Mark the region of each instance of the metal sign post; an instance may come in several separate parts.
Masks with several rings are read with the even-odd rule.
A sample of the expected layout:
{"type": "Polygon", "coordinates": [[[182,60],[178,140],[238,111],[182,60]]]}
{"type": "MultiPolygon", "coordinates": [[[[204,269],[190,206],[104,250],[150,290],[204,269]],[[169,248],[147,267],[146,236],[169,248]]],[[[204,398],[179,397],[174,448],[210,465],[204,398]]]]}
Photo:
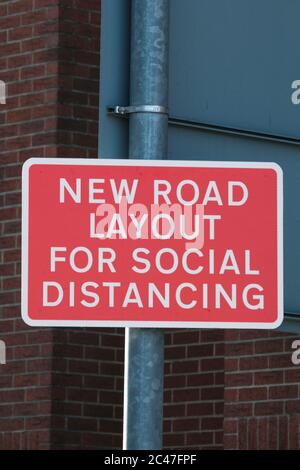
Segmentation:
{"type": "MultiPolygon", "coordinates": [[[[129,131],[129,158],[142,159],[164,159],[167,155],[168,131],[168,58],[169,26],[169,0],[132,0],[131,11],[131,55],[130,78],[130,106],[128,110],[130,118],[129,131]]],[[[164,330],[136,328],[127,328],[125,344],[124,424],[124,449],[162,449],[163,398],[164,335],[164,330]]]]}

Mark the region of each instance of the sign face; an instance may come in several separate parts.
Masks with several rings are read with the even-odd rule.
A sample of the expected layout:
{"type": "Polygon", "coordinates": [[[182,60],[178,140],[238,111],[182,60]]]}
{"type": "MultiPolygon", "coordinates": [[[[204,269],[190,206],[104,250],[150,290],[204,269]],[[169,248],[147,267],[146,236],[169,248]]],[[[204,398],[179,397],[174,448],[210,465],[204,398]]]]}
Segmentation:
{"type": "Polygon", "coordinates": [[[22,288],[22,318],[31,326],[97,326],[166,327],[275,328],[281,324],[283,317],[282,203],[282,172],[278,164],[268,163],[60,159],[30,159],[23,166],[22,288]]]}

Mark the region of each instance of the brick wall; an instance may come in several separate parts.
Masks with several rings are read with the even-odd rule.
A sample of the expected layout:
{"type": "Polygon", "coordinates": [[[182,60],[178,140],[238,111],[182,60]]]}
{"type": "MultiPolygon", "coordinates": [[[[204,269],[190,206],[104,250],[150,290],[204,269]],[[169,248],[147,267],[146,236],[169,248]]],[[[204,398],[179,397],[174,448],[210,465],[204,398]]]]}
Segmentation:
{"type": "Polygon", "coordinates": [[[170,448],[201,449],[221,449],[223,445],[224,378],[224,332],[220,330],[174,330],[166,336],[165,360],[166,364],[165,376],[164,443],[165,447],[170,448]]]}
{"type": "Polygon", "coordinates": [[[115,330],[83,329],[60,329],[55,335],[52,382],[53,396],[53,414],[51,444],[53,448],[73,448],[77,449],[108,448],[121,448],[122,442],[123,363],[123,332],[115,330]]]}
{"type": "MultiPolygon", "coordinates": [[[[8,344],[7,365],[0,367],[0,449],[95,448],[116,448],[121,446],[124,331],[92,329],[35,329],[27,327],[20,318],[20,176],[22,163],[31,156],[97,157],[99,50],[100,0],[11,0],[0,3],[0,79],[8,84],[7,105],[0,105],[0,337],[8,344]]],[[[299,448],[299,367],[291,365],[289,347],[293,337],[276,333],[184,330],[167,332],[166,336],[164,442],[166,448],[207,449],[256,447],[299,448]]]]}
{"type": "Polygon", "coordinates": [[[290,335],[273,332],[243,331],[228,331],[225,335],[225,371],[224,448],[229,449],[300,449],[300,392],[299,387],[300,367],[292,364],[291,357],[292,350],[291,345],[296,338],[290,335]]]}
{"type": "Polygon", "coordinates": [[[52,153],[55,146],[55,136],[53,131],[50,139],[45,139],[45,135],[54,128],[57,93],[58,11],[56,0],[51,2],[27,0],[28,1],[3,1],[0,6],[0,28],[1,34],[0,63],[0,79],[6,81],[8,96],[6,105],[0,105],[0,134],[1,138],[0,151],[0,283],[0,329],[1,339],[5,340],[7,345],[7,365],[1,366],[0,445],[1,449],[40,448],[48,448],[50,444],[51,404],[51,376],[53,340],[53,332],[45,330],[41,331],[27,328],[20,318],[20,227],[21,183],[20,178],[22,162],[31,156],[45,156],[52,153]]]}
{"type": "MultiPolygon", "coordinates": [[[[53,361],[52,368],[52,425],[51,446],[57,448],[105,448],[121,446],[122,417],[123,359],[123,333],[117,330],[104,331],[92,329],[56,329],[54,335],[53,361]]],[[[57,66],[58,80],[56,135],[57,144],[53,156],[97,158],[99,68],[100,4],[99,0],[74,0],[59,3],[59,49],[57,66]]]]}
{"type": "Polygon", "coordinates": [[[0,79],[6,81],[8,94],[7,103],[0,108],[0,133],[1,137],[0,156],[0,335],[7,345],[7,365],[1,366],[0,387],[0,447],[5,449],[65,447],[71,445],[79,447],[90,446],[107,447],[120,445],[122,386],[122,352],[117,348],[122,339],[119,332],[64,330],[40,330],[26,327],[20,318],[20,252],[21,164],[31,156],[58,156],[97,157],[100,4],[98,0],[77,0],[60,2],[56,0],[18,0],[1,2],[0,9],[1,48],[0,53],[0,79]]]}

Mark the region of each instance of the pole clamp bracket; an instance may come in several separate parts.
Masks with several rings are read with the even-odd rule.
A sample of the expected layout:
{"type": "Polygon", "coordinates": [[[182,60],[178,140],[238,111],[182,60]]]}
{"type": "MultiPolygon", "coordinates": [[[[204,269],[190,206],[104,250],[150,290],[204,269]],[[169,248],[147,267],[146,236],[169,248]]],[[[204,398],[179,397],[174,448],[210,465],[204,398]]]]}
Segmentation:
{"type": "Polygon", "coordinates": [[[107,110],[109,114],[113,114],[119,116],[125,116],[129,114],[138,113],[153,113],[164,114],[168,115],[168,108],[164,106],[154,105],[138,105],[136,106],[108,106],[107,110]]]}

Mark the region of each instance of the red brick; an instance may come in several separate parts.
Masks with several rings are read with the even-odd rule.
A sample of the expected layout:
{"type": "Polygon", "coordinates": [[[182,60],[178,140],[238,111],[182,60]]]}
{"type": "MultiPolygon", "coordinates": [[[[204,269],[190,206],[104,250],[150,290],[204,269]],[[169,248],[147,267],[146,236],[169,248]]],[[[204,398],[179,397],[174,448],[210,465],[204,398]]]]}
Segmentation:
{"type": "Polygon", "coordinates": [[[167,418],[176,418],[186,416],[186,412],[185,405],[175,405],[167,404],[164,408],[164,417],[167,418]]]}
{"type": "MultiPolygon", "coordinates": [[[[4,262],[7,263],[14,261],[16,261],[20,259],[20,250],[16,249],[11,249],[13,250],[5,250],[4,255],[4,262]]],[[[13,246],[14,246],[15,243],[14,240],[10,240],[10,245],[13,246]]],[[[4,248],[7,248],[8,246],[3,245],[4,248]]],[[[1,238],[0,240],[0,247],[1,245],[1,238]]],[[[7,238],[4,240],[8,240],[7,238]]]]}
{"type": "Polygon", "coordinates": [[[228,355],[232,356],[236,356],[249,355],[253,354],[253,343],[251,342],[233,342],[229,344],[231,345],[227,345],[226,351],[228,355]]]}
{"type": "Polygon", "coordinates": [[[81,387],[83,382],[83,378],[81,375],[75,374],[69,374],[63,373],[65,374],[57,373],[53,373],[52,378],[52,383],[55,385],[60,385],[66,387],[73,387],[78,388],[76,387],[81,387]]]}
{"type": "Polygon", "coordinates": [[[116,348],[123,348],[124,346],[124,338],[122,334],[122,336],[106,334],[102,334],[101,339],[101,345],[105,347],[116,348]]]}
{"type": "MultiPolygon", "coordinates": [[[[14,386],[17,387],[28,387],[32,386],[37,383],[38,383],[39,379],[39,375],[37,374],[26,374],[22,375],[18,375],[14,377],[14,386]]],[[[34,409],[35,405],[34,406],[30,404],[29,406],[30,410],[34,409]]],[[[26,404],[21,405],[25,407],[26,404]]],[[[20,412],[16,410],[17,414],[18,413],[20,412]]],[[[16,409],[17,405],[15,405],[16,409]]]]}
{"type": "Polygon", "coordinates": [[[200,396],[201,400],[222,400],[224,397],[224,387],[210,386],[212,387],[202,388],[200,391],[200,396]]]}
{"type": "Polygon", "coordinates": [[[89,359],[96,359],[104,361],[111,361],[115,359],[115,350],[112,348],[95,347],[93,348],[87,348],[86,351],[86,358],[89,359]]]}
{"type": "Polygon", "coordinates": [[[184,375],[178,376],[180,375],[172,376],[168,375],[170,376],[166,376],[164,380],[164,385],[165,389],[170,389],[181,388],[185,387],[186,383],[186,376],[184,375]]]}
{"type": "Polygon", "coordinates": [[[185,347],[183,346],[178,346],[174,347],[171,347],[167,348],[165,352],[165,356],[166,360],[177,359],[185,356],[185,347]]]}
{"type": "Polygon", "coordinates": [[[1,421],[1,430],[2,432],[15,431],[21,431],[23,428],[24,430],[24,419],[20,418],[2,418],[1,421]]]}
{"type": "MultiPolygon", "coordinates": [[[[113,416],[113,406],[111,405],[105,405],[99,404],[101,405],[84,405],[84,412],[85,416],[95,417],[100,418],[112,418],[113,416]]],[[[74,411],[73,413],[70,414],[74,414],[74,411]]]]}
{"type": "Polygon", "coordinates": [[[197,416],[201,417],[205,416],[209,416],[213,415],[214,411],[213,410],[213,403],[211,402],[203,402],[201,403],[197,403],[187,404],[187,416],[197,416]]]}
{"type": "Polygon", "coordinates": [[[268,397],[268,389],[265,387],[255,387],[251,388],[243,388],[239,389],[239,400],[242,401],[249,401],[266,400],[268,397]]]}
{"type": "Polygon", "coordinates": [[[268,368],[268,364],[269,358],[266,356],[253,356],[249,357],[241,357],[239,362],[239,366],[241,370],[249,370],[262,369],[266,369],[268,368]]]}
{"type": "Polygon", "coordinates": [[[252,414],[252,403],[232,403],[230,404],[226,404],[225,409],[225,416],[239,418],[237,417],[251,416],[252,414]]]}
{"type": "MultiPolygon", "coordinates": [[[[54,48],[51,48],[35,52],[33,55],[33,61],[35,64],[40,63],[44,63],[49,62],[56,61],[59,59],[59,55],[58,48],[54,46],[56,46],[57,41],[52,39],[51,44],[54,48]]],[[[31,50],[31,46],[28,46],[28,49],[31,50]]],[[[42,83],[38,86],[42,87],[42,83]]]]}
{"type": "Polygon", "coordinates": [[[18,41],[22,40],[26,38],[30,38],[32,35],[32,27],[30,26],[21,26],[23,27],[15,28],[9,31],[8,35],[9,41],[18,41]]]}
{"type": "Polygon", "coordinates": [[[22,68],[21,71],[21,79],[27,80],[25,79],[40,77],[44,75],[45,75],[45,66],[43,65],[34,65],[34,66],[22,68]]]}
{"type": "Polygon", "coordinates": [[[255,344],[255,353],[261,354],[262,353],[269,353],[280,352],[284,350],[284,340],[282,339],[277,339],[271,340],[271,339],[267,341],[257,341],[255,344]]]}
{"type": "Polygon", "coordinates": [[[22,94],[31,93],[32,91],[32,82],[30,81],[19,81],[15,83],[8,84],[8,93],[9,99],[10,101],[13,96],[22,94]]]}
{"type": "Polygon", "coordinates": [[[215,431],[217,429],[222,429],[223,431],[223,417],[211,417],[209,418],[202,418],[201,423],[201,429],[206,430],[211,430],[215,431]]]}
{"type": "Polygon", "coordinates": [[[230,373],[226,374],[226,376],[225,380],[226,386],[234,387],[243,386],[248,386],[253,384],[253,378],[251,373],[247,373],[243,372],[239,373],[238,372],[236,373],[230,373]]]}
{"type": "Polygon", "coordinates": [[[214,382],[216,386],[221,385],[224,387],[224,380],[225,376],[224,371],[219,371],[221,372],[215,372],[215,380],[214,382]]]}
{"type": "MultiPolygon", "coordinates": [[[[33,2],[32,1],[24,0],[19,0],[15,2],[9,2],[8,7],[8,14],[14,14],[24,12],[32,10],[33,6],[33,2]]],[[[11,18],[17,18],[19,22],[20,18],[21,17],[14,17],[14,16],[11,18]]]]}
{"type": "Polygon", "coordinates": [[[198,372],[199,364],[200,363],[196,360],[190,360],[186,361],[180,360],[182,361],[172,361],[172,372],[175,374],[180,373],[184,373],[188,374],[189,373],[198,372]]]}
{"type": "Polygon", "coordinates": [[[9,15],[0,18],[0,26],[1,30],[7,30],[11,28],[18,27],[16,26],[20,25],[20,17],[18,16],[7,16],[9,15]]]}
{"type": "Polygon", "coordinates": [[[269,387],[269,398],[272,399],[278,399],[297,398],[298,396],[298,385],[284,385],[286,386],[279,385],[281,386],[273,386],[269,387]]]}
{"type": "Polygon", "coordinates": [[[300,399],[298,398],[296,399],[290,400],[286,402],[285,407],[286,413],[289,414],[293,414],[295,413],[300,414],[300,399]]]}
{"type": "Polygon", "coordinates": [[[89,418],[85,418],[77,417],[75,418],[69,418],[67,423],[70,430],[80,431],[82,432],[86,431],[93,432],[97,431],[97,423],[95,419],[89,418]]]}
{"type": "Polygon", "coordinates": [[[35,0],[35,5],[36,9],[47,7],[49,7],[53,6],[53,5],[58,3],[58,0],[35,0]]]}
{"type": "Polygon", "coordinates": [[[97,12],[94,12],[90,13],[90,21],[92,24],[99,25],[100,23],[100,14],[97,12]]]}
{"type": "Polygon", "coordinates": [[[237,433],[238,425],[238,421],[235,419],[225,419],[224,422],[224,429],[225,433],[229,434],[233,434],[237,433]]]}
{"type": "Polygon", "coordinates": [[[9,405],[5,404],[4,405],[0,405],[0,417],[1,419],[7,417],[11,417],[13,414],[13,405],[9,405]]]}
{"type": "MultiPolygon", "coordinates": [[[[3,232],[5,235],[10,234],[16,234],[20,232],[21,227],[21,223],[18,219],[17,221],[10,221],[3,224],[3,232]]],[[[10,283],[14,282],[11,278],[10,283]]],[[[7,286],[7,289],[9,289],[9,286],[7,286]]],[[[17,287],[19,287],[18,285],[17,287]]]]}
{"type": "Polygon", "coordinates": [[[57,78],[56,76],[52,76],[50,77],[42,78],[38,78],[34,80],[33,85],[33,90],[36,91],[44,90],[54,88],[58,87],[57,86],[57,78]]]}
{"type": "Polygon", "coordinates": [[[236,402],[238,401],[239,393],[239,389],[235,388],[231,389],[232,388],[225,388],[224,393],[224,400],[226,403],[231,402],[236,402]]]}
{"type": "Polygon", "coordinates": [[[190,346],[188,348],[188,357],[196,357],[200,358],[209,356],[213,356],[214,352],[214,345],[212,344],[198,344],[200,345],[190,346]]]}
{"type": "MultiPolygon", "coordinates": [[[[31,12],[26,13],[21,16],[21,20],[23,25],[30,25],[42,22],[45,22],[49,17],[49,10],[43,9],[44,10],[39,10],[31,12]]],[[[57,12],[56,8],[55,11],[57,12]]]]}
{"type": "Polygon", "coordinates": [[[201,362],[201,369],[204,371],[219,370],[223,370],[224,366],[224,359],[222,358],[212,358],[208,359],[203,359],[201,362]]]}
{"type": "MultiPolygon", "coordinates": [[[[11,68],[15,68],[32,65],[33,61],[32,56],[31,54],[25,54],[21,55],[16,55],[8,58],[8,67],[11,68]]],[[[23,90],[25,89],[28,84],[24,84],[23,86],[23,90]]],[[[9,90],[13,88],[11,84],[8,88],[8,90],[9,90]]]]}
{"type": "Polygon", "coordinates": [[[255,415],[260,416],[273,415],[282,414],[283,412],[283,403],[279,401],[269,401],[267,402],[255,403],[255,415]]]}
{"type": "Polygon", "coordinates": [[[20,133],[24,134],[24,135],[28,134],[32,134],[36,133],[41,132],[44,130],[44,122],[42,121],[31,121],[31,122],[20,124],[19,129],[20,133]]]}
{"type": "Polygon", "coordinates": [[[174,390],[173,393],[173,401],[176,402],[187,402],[198,401],[199,399],[199,390],[194,388],[192,389],[174,390]]]}
{"type": "Polygon", "coordinates": [[[278,425],[279,431],[279,439],[278,448],[282,450],[287,450],[289,442],[288,441],[288,417],[284,416],[280,416],[282,417],[279,417],[279,427],[278,425]]]}
{"type": "MultiPolygon", "coordinates": [[[[32,112],[32,118],[35,119],[37,118],[52,117],[56,116],[57,112],[57,107],[55,104],[51,104],[51,105],[42,106],[38,106],[33,109],[32,112]]],[[[56,120],[56,126],[57,124],[57,118],[56,120]]]]}
{"type": "Polygon", "coordinates": [[[76,0],[75,4],[77,5],[75,6],[81,9],[85,9],[97,11],[99,10],[99,5],[98,0],[76,0]]]}
{"type": "Polygon", "coordinates": [[[0,276],[12,276],[10,275],[14,274],[14,265],[10,264],[1,264],[0,267],[0,276]]]}
{"type": "Polygon", "coordinates": [[[206,342],[210,342],[223,341],[224,339],[224,331],[220,330],[202,330],[200,334],[201,334],[201,341],[206,342]]]}
{"type": "Polygon", "coordinates": [[[95,108],[84,106],[80,107],[78,106],[75,111],[74,116],[77,119],[81,119],[87,121],[87,120],[94,121],[95,121],[97,116],[98,110],[95,106],[95,108]]]}
{"type": "Polygon", "coordinates": [[[28,372],[33,372],[40,369],[44,371],[51,370],[51,359],[45,358],[47,359],[32,359],[27,361],[27,368],[28,372]]]}
{"type": "Polygon", "coordinates": [[[275,383],[279,384],[283,382],[283,371],[271,370],[269,371],[255,372],[254,375],[254,381],[255,385],[273,384],[275,383]]]}
{"type": "Polygon", "coordinates": [[[191,419],[174,419],[173,422],[173,432],[178,432],[187,431],[193,429],[195,429],[194,430],[199,428],[199,420],[194,418],[189,418],[191,419]]]}
{"type": "Polygon", "coordinates": [[[225,434],[224,439],[224,449],[229,450],[234,450],[238,448],[238,444],[237,435],[231,435],[225,434]]]}
{"type": "Polygon", "coordinates": [[[7,15],[7,6],[6,4],[2,4],[1,6],[0,4],[0,16],[3,17],[6,15],[7,15]]]}
{"type": "Polygon", "coordinates": [[[123,403],[123,391],[100,391],[100,400],[104,403],[113,403],[116,405],[122,405],[123,403]]]}
{"type": "Polygon", "coordinates": [[[269,418],[268,423],[268,447],[270,450],[274,450],[278,449],[278,419],[275,415],[274,419],[273,417],[269,418]]]}
{"type": "Polygon", "coordinates": [[[69,335],[69,339],[70,343],[82,345],[86,345],[90,346],[94,345],[98,345],[99,341],[99,336],[98,334],[91,331],[87,332],[83,330],[79,330],[75,331],[70,331],[69,335]]]}
{"type": "Polygon", "coordinates": [[[102,362],[100,365],[100,373],[104,375],[110,375],[119,377],[123,375],[124,367],[124,365],[123,364],[119,364],[115,362],[102,362]]]}
{"type": "MultiPolygon", "coordinates": [[[[1,248],[4,249],[11,248],[15,246],[15,241],[13,237],[9,236],[1,236],[0,239],[0,250],[1,248]]],[[[5,256],[4,259],[5,263],[7,260],[7,259],[5,256]]]]}
{"type": "Polygon", "coordinates": [[[0,401],[2,404],[5,403],[10,403],[23,402],[24,400],[24,391],[22,390],[15,390],[11,389],[8,395],[7,391],[1,391],[0,389],[0,401]]]}
{"type": "Polygon", "coordinates": [[[46,133],[43,133],[35,135],[32,138],[32,146],[37,146],[55,144],[56,142],[57,136],[55,132],[50,132],[46,133]]]}
{"type": "Polygon", "coordinates": [[[258,438],[258,450],[264,450],[268,449],[268,418],[259,418],[258,420],[257,418],[258,438]]]}
{"type": "Polygon", "coordinates": [[[187,445],[194,445],[199,446],[204,445],[213,444],[213,433],[205,432],[193,432],[187,434],[187,445]]]}
{"type": "Polygon", "coordinates": [[[101,376],[94,377],[96,376],[85,376],[84,379],[84,386],[90,388],[95,388],[101,390],[113,390],[114,388],[114,377],[110,377],[101,375],[101,376]]]}
{"type": "Polygon", "coordinates": [[[292,354],[284,354],[280,355],[274,355],[270,356],[269,361],[269,366],[271,369],[276,368],[285,368],[290,367],[292,366],[291,355],[292,354]]]}
{"type": "Polygon", "coordinates": [[[120,420],[116,420],[112,421],[111,419],[109,420],[102,419],[99,424],[99,431],[105,433],[114,433],[121,434],[122,432],[122,421],[120,420]]]}
{"type": "Polygon", "coordinates": [[[188,376],[187,381],[187,385],[193,387],[200,386],[209,385],[214,383],[214,377],[213,373],[203,373],[201,374],[192,374],[188,376]]]}
{"type": "Polygon", "coordinates": [[[164,437],[163,443],[165,448],[177,448],[175,447],[184,448],[185,446],[185,433],[177,434],[171,433],[173,434],[165,434],[164,437]]]}
{"type": "Polygon", "coordinates": [[[289,438],[290,436],[289,449],[292,450],[299,449],[299,428],[300,428],[299,424],[300,424],[299,420],[299,416],[291,416],[289,419],[289,438]]]}

